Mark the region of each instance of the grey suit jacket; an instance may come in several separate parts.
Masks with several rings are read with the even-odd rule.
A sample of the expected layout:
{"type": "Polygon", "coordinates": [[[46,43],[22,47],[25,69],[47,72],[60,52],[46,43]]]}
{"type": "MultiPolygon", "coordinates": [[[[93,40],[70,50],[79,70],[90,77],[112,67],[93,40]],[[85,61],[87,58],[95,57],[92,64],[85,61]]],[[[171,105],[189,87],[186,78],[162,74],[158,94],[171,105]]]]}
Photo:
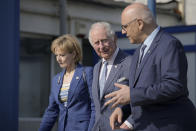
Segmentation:
{"type": "MultiPolygon", "coordinates": [[[[112,131],[111,126],[110,128],[109,118],[112,113],[114,109],[110,109],[111,105],[105,107],[104,104],[104,103],[108,100],[104,98],[104,96],[116,90],[118,90],[118,88],[114,86],[114,83],[117,82],[118,79],[122,77],[127,77],[125,78],[129,79],[129,72],[131,60],[131,57],[129,56],[121,50],[120,49],[114,61],[114,63],[111,70],[106,82],[103,92],[103,96],[100,100],[99,91],[99,76],[101,65],[101,61],[100,61],[95,65],[94,69],[93,76],[92,93],[95,106],[95,111],[96,113],[95,120],[96,118],[94,126],[93,131],[112,131]]],[[[127,83],[123,83],[128,85],[128,80],[127,83]]]]}
{"type": "Polygon", "coordinates": [[[181,43],[177,39],[173,37],[169,34],[161,30],[159,32],[153,41],[150,48],[145,55],[139,68],[136,67],[139,54],[139,47],[132,58],[132,62],[130,76],[130,88],[131,104],[132,114],[134,122],[133,124],[136,131],[192,131],[196,130],[194,127],[196,122],[195,119],[195,109],[192,103],[188,98],[187,79],[187,61],[183,47],[181,43]]]}

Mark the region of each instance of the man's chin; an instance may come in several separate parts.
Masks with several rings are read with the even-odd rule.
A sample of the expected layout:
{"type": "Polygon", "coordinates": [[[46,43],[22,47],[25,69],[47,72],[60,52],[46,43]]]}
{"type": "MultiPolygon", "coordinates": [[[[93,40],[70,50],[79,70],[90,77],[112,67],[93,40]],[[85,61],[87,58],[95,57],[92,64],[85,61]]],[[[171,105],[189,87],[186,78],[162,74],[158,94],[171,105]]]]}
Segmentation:
{"type": "Polygon", "coordinates": [[[102,55],[102,58],[106,59],[105,60],[109,59],[109,56],[107,55],[102,55]]]}
{"type": "Polygon", "coordinates": [[[134,44],[133,40],[129,38],[129,42],[132,44],[134,44]]]}
{"type": "Polygon", "coordinates": [[[134,43],[133,39],[132,39],[129,37],[127,37],[130,43],[133,44],[134,43]]]}

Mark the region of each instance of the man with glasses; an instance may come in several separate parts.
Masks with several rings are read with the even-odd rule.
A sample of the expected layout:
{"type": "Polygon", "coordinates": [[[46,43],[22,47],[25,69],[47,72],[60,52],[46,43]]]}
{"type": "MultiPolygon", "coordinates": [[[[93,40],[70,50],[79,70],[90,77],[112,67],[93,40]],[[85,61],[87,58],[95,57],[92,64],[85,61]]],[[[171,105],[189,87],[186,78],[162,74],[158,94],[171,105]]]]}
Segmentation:
{"type": "MultiPolygon", "coordinates": [[[[132,44],[141,44],[132,57],[132,62],[130,71],[129,86],[121,84],[115,84],[120,90],[111,93],[105,96],[106,99],[111,98],[110,100],[105,103],[105,106],[110,105],[115,108],[118,105],[124,105],[128,103],[131,105],[132,123],[134,131],[196,131],[196,109],[188,97],[187,80],[187,59],[181,42],[169,34],[163,31],[156,23],[149,9],[144,5],[140,3],[134,3],[134,4],[127,6],[123,11],[121,15],[122,33],[126,35],[132,44]]],[[[120,128],[114,124],[117,121],[121,121],[122,116],[127,110],[117,107],[110,117],[110,124],[113,129],[120,128]]]]}
{"type": "MultiPolygon", "coordinates": [[[[110,24],[106,22],[97,22],[92,25],[89,32],[89,40],[92,46],[97,54],[101,59],[94,67],[93,78],[92,89],[92,93],[95,106],[95,111],[96,113],[95,118],[95,122],[94,126],[93,131],[112,131],[111,126],[110,128],[109,118],[112,113],[115,109],[111,109],[111,106],[104,106],[104,103],[109,99],[105,99],[104,96],[116,90],[118,90],[118,88],[114,86],[114,82],[119,82],[128,85],[129,83],[128,79],[129,77],[129,72],[131,60],[129,56],[117,47],[116,42],[115,32],[112,30],[110,24]]],[[[127,112],[124,116],[123,120],[125,127],[124,129],[128,129],[131,128],[131,124],[129,122],[132,118],[126,115],[131,113],[127,112]]],[[[130,111],[130,105],[125,106],[128,107],[130,111]]],[[[123,129],[119,129],[118,131],[123,131],[123,129]]],[[[115,123],[118,124],[122,124],[120,123],[115,123]]]]}

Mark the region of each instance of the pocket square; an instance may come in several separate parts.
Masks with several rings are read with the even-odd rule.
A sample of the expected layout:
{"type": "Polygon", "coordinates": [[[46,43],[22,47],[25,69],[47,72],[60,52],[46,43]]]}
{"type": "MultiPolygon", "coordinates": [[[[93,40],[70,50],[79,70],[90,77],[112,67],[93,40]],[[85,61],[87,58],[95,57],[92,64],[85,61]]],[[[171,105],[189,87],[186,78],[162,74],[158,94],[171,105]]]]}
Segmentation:
{"type": "Polygon", "coordinates": [[[125,77],[122,77],[118,79],[117,82],[118,83],[120,83],[124,81],[128,81],[129,80],[125,77]]]}

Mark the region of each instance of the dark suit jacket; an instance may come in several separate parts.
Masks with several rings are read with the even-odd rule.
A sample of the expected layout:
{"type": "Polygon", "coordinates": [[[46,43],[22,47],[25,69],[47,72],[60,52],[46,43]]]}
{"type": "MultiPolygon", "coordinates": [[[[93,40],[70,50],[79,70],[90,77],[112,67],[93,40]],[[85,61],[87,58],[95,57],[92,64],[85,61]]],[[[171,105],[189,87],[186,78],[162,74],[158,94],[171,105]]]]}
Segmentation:
{"type": "Polygon", "coordinates": [[[67,107],[64,106],[59,100],[59,92],[62,85],[63,79],[63,75],[65,74],[65,70],[58,74],[53,78],[52,83],[51,93],[49,99],[49,105],[47,109],[46,110],[41,123],[39,131],[50,131],[56,121],[56,120],[59,115],[58,126],[58,131],[91,131],[92,128],[94,123],[94,117],[95,113],[94,110],[94,106],[92,98],[91,88],[92,88],[93,69],[90,67],[85,67],[85,68],[79,65],[78,65],[76,69],[73,77],[71,83],[68,96],[68,100],[67,107]],[[85,71],[86,75],[86,79],[88,87],[85,86],[83,75],[83,71],[85,71]]]}
{"type": "Polygon", "coordinates": [[[136,51],[133,56],[132,61],[130,77],[130,89],[131,103],[132,114],[134,122],[134,127],[136,131],[195,131],[196,129],[193,129],[194,118],[195,110],[194,106],[188,98],[187,79],[187,61],[183,47],[181,43],[177,39],[173,37],[169,34],[161,30],[160,30],[155,38],[152,43],[149,49],[145,55],[139,68],[136,69],[137,62],[139,55],[139,47],[136,51]]]}
{"type": "MultiPolygon", "coordinates": [[[[114,84],[119,78],[124,77],[129,78],[129,72],[131,60],[129,56],[122,51],[120,49],[114,61],[114,63],[111,70],[106,82],[103,92],[103,96],[100,101],[99,90],[99,76],[101,65],[101,61],[100,61],[95,65],[93,75],[93,82],[92,91],[96,114],[95,119],[96,119],[93,131],[112,131],[111,126],[110,128],[109,120],[110,116],[113,111],[113,109],[111,109],[111,105],[105,107],[104,104],[108,99],[105,99],[104,96],[116,90],[118,90],[118,88],[114,86],[114,84]]],[[[128,81],[125,82],[127,83],[123,83],[128,85],[128,81]]]]}

